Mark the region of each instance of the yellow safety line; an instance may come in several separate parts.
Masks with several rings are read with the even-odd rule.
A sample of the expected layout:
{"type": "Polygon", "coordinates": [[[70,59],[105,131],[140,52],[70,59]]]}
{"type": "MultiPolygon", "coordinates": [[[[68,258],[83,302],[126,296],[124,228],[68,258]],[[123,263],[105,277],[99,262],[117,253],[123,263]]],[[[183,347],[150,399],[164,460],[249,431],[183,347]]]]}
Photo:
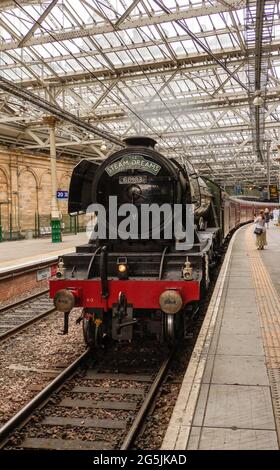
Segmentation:
{"type": "Polygon", "coordinates": [[[251,225],[246,232],[246,241],[251,267],[252,277],[255,287],[257,304],[261,327],[266,362],[271,389],[272,399],[274,410],[278,440],[280,445],[280,299],[267,270],[261,256],[261,251],[257,250],[255,243],[255,238],[252,232],[251,225]]]}

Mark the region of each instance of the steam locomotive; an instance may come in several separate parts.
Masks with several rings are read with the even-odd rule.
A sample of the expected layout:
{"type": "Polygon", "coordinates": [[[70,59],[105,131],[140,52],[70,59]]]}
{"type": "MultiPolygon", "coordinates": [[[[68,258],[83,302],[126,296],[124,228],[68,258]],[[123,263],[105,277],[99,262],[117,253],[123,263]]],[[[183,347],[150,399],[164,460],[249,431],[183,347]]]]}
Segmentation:
{"type": "Polygon", "coordinates": [[[90,207],[89,215],[91,222],[88,244],[76,247],[76,252],[64,255],[59,261],[57,275],[50,280],[50,294],[58,311],[64,312],[64,333],[68,332],[68,317],[73,307],[82,307],[82,313],[77,322],[82,322],[85,341],[87,345],[99,347],[106,337],[118,341],[131,341],[136,335],[154,337],[163,342],[172,342],[186,333],[189,321],[195,313],[209,286],[212,269],[219,259],[221,247],[226,237],[239,225],[252,220],[259,203],[235,200],[224,193],[218,185],[209,180],[188,172],[184,164],[174,159],[168,159],[155,150],[155,140],[145,137],[131,137],[125,140],[126,147],[114,153],[102,162],[86,159],[80,161],[74,169],[70,184],[68,209],[70,214],[85,213],[90,207]],[[149,227],[153,215],[157,223],[149,227]],[[181,218],[175,217],[176,209],[180,212],[181,218]],[[167,212],[168,220],[163,219],[167,212]]]}

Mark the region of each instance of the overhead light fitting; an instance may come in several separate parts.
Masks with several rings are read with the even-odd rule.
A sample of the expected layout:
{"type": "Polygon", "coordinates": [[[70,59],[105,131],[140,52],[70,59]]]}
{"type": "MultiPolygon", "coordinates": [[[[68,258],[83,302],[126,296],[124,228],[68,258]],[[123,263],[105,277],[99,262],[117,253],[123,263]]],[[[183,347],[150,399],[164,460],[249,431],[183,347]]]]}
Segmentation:
{"type": "Polygon", "coordinates": [[[256,90],[255,93],[255,97],[253,101],[253,105],[256,106],[262,106],[264,103],[264,101],[261,95],[261,91],[260,90],[256,90]]]}
{"type": "Polygon", "coordinates": [[[100,148],[101,151],[103,152],[107,150],[107,146],[106,146],[105,142],[103,142],[100,148]]]}

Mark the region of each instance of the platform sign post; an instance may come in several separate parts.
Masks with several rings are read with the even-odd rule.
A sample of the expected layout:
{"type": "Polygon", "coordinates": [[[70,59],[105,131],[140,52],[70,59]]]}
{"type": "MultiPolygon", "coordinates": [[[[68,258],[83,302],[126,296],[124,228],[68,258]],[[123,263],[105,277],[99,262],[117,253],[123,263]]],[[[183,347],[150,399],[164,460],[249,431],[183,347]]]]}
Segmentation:
{"type": "Polygon", "coordinates": [[[52,241],[53,243],[57,243],[62,241],[61,234],[61,221],[57,219],[53,219],[51,220],[52,236],[52,241]]]}
{"type": "Polygon", "coordinates": [[[52,240],[53,243],[57,243],[62,241],[61,234],[61,214],[58,207],[57,198],[57,179],[56,156],[56,120],[54,116],[48,116],[43,119],[49,125],[50,147],[50,158],[51,180],[51,218],[52,240]]]}

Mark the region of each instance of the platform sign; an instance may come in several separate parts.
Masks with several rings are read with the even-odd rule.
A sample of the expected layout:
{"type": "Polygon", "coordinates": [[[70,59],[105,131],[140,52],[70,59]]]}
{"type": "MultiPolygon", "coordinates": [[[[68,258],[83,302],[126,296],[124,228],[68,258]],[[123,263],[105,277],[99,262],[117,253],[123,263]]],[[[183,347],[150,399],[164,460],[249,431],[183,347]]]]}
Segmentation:
{"type": "Polygon", "coordinates": [[[51,276],[51,267],[47,267],[49,268],[45,268],[37,270],[37,281],[41,281],[49,279],[51,276]]]}
{"type": "Polygon", "coordinates": [[[278,194],[278,189],[277,185],[273,184],[274,185],[269,185],[269,197],[270,201],[274,202],[278,202],[279,199],[277,198],[279,197],[278,194]]]}
{"type": "Polygon", "coordinates": [[[62,190],[58,190],[57,193],[57,199],[68,199],[68,191],[62,190]]]}

